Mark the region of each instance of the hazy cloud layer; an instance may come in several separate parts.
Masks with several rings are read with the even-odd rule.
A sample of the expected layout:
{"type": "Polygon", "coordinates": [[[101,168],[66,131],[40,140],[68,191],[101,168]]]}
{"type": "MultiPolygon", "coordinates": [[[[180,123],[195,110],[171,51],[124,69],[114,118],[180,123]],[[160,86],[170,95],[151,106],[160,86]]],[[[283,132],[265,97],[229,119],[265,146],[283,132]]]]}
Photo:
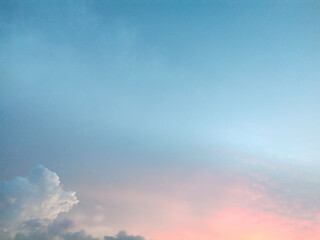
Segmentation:
{"type": "Polygon", "coordinates": [[[311,167],[305,166],[303,168],[289,164],[283,165],[274,163],[272,164],[256,164],[255,166],[251,165],[251,171],[246,174],[247,179],[245,185],[249,186],[250,190],[258,195],[255,202],[256,206],[261,210],[268,212],[274,213],[280,216],[286,216],[291,218],[315,222],[320,222],[319,214],[320,210],[319,206],[320,200],[320,193],[318,189],[320,182],[319,175],[316,168],[312,169],[311,167]]]}

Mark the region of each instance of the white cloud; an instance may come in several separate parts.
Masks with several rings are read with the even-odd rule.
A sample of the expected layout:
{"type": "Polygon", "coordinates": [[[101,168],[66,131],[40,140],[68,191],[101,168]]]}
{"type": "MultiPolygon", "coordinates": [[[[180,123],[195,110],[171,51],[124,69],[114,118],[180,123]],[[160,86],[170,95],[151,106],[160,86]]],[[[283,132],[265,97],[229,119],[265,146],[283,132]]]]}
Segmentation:
{"type": "Polygon", "coordinates": [[[15,177],[13,180],[4,182],[0,185],[0,234],[5,232],[13,234],[23,228],[25,222],[33,220],[40,221],[42,224],[49,223],[57,217],[59,213],[68,212],[78,201],[75,195],[75,192],[67,192],[62,189],[59,178],[57,174],[40,165],[31,170],[29,176],[25,177],[15,177]]]}
{"type": "MultiPolygon", "coordinates": [[[[99,238],[95,238],[89,235],[83,230],[75,232],[69,231],[74,222],[66,219],[62,221],[56,219],[60,212],[68,212],[73,206],[79,202],[76,197],[74,192],[67,192],[62,189],[59,178],[57,174],[40,165],[31,170],[29,176],[25,177],[15,177],[13,180],[4,182],[0,185],[0,239],[3,240],[99,240],[99,238]]],[[[145,240],[140,236],[127,235],[125,231],[121,231],[115,236],[105,236],[104,240],[145,240]]]]}

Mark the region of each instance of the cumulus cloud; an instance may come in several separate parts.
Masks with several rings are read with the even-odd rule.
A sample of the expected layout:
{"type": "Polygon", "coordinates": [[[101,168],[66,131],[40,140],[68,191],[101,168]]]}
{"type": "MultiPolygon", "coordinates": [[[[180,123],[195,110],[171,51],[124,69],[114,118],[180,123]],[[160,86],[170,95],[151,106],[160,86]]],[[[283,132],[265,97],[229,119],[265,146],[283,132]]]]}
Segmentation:
{"type": "MultiPolygon", "coordinates": [[[[57,220],[58,213],[68,212],[73,206],[79,202],[76,197],[74,191],[67,192],[62,189],[59,178],[57,174],[40,165],[31,170],[27,177],[15,177],[13,180],[4,182],[0,185],[0,239],[3,240],[100,240],[89,235],[83,230],[75,232],[69,231],[73,226],[72,220],[57,220]]],[[[145,240],[140,236],[129,235],[124,231],[120,231],[116,236],[105,236],[103,240],[145,240]]]]}
{"type": "Polygon", "coordinates": [[[25,177],[15,177],[13,180],[4,182],[0,185],[0,232],[14,232],[25,227],[26,223],[31,224],[33,220],[37,220],[40,224],[48,223],[56,218],[60,212],[68,212],[78,201],[75,195],[75,192],[67,192],[62,189],[59,178],[57,174],[40,165],[31,170],[29,176],[25,177]]]}

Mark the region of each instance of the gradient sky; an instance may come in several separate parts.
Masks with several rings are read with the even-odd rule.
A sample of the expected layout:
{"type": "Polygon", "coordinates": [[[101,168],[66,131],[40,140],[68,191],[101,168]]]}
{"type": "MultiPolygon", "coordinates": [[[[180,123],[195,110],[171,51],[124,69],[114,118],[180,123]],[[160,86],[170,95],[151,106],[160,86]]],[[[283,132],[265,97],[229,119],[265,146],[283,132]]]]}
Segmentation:
{"type": "Polygon", "coordinates": [[[0,183],[16,176],[27,176],[30,170],[39,164],[58,174],[64,189],[75,191],[80,202],[67,213],[62,213],[57,217],[74,221],[74,230],[83,229],[93,236],[115,235],[121,229],[149,240],[284,240],[319,239],[320,229],[320,126],[320,2],[308,0],[276,1],[145,1],[141,0],[77,1],[0,1],[0,183]]]}

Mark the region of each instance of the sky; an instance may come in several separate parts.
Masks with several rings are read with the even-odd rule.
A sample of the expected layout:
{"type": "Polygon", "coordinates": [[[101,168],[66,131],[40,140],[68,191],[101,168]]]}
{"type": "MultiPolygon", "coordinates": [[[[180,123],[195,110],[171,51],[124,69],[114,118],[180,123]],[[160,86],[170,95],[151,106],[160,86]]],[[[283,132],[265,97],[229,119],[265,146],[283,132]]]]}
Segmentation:
{"type": "Polygon", "coordinates": [[[175,0],[117,0],[39,1],[0,0],[0,238],[4,240],[232,240],[316,240],[320,233],[320,126],[320,2],[311,0],[269,1],[175,0]]]}

